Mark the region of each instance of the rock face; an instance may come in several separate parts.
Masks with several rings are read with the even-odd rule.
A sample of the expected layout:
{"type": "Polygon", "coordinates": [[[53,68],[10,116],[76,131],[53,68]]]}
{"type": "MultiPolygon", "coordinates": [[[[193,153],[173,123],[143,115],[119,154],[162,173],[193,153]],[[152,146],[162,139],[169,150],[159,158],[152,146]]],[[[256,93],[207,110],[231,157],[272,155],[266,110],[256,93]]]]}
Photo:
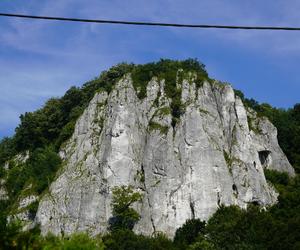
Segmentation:
{"type": "Polygon", "coordinates": [[[207,220],[221,204],[228,205],[235,204],[245,209],[250,202],[266,206],[276,203],[277,194],[265,179],[263,167],[287,172],[293,176],[294,171],[278,144],[276,128],[266,119],[257,117],[254,111],[246,110],[240,98],[235,95],[233,89],[228,85],[215,82],[205,82],[198,89],[192,80],[176,84],[181,90],[181,102],[185,110],[173,128],[170,106],[171,101],[164,92],[164,81],[154,78],[147,84],[147,98],[139,101],[130,76],[126,75],[116,85],[111,93],[101,92],[96,94],[78,121],[73,135],[60,152],[64,165],[49,189],[48,193],[41,198],[36,218],[41,227],[42,233],[67,234],[77,231],[87,231],[93,235],[107,230],[107,220],[111,217],[111,191],[114,186],[131,185],[143,194],[143,201],[135,205],[135,209],[140,213],[141,219],[135,227],[134,231],[148,235],[158,231],[164,232],[169,236],[173,236],[175,232],[187,219],[196,218],[207,220]]]}

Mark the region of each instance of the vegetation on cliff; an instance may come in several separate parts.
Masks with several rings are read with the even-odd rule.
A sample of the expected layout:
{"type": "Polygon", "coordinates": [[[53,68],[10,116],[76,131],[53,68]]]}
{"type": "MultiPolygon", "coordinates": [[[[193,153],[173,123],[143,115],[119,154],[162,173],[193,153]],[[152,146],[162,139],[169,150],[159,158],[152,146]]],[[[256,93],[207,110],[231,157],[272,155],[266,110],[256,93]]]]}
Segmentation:
{"type": "Polygon", "coordinates": [[[123,230],[132,230],[137,221],[140,219],[140,216],[136,210],[131,207],[133,204],[142,200],[142,194],[133,190],[133,187],[129,186],[122,186],[120,187],[115,187],[112,191],[112,206],[113,210],[112,212],[112,216],[109,220],[109,225],[110,225],[109,229],[112,231],[123,230]]]}
{"type": "Polygon", "coordinates": [[[180,92],[176,86],[176,79],[179,68],[193,73],[198,76],[198,80],[201,81],[208,78],[204,65],[195,59],[188,59],[183,61],[163,60],[157,62],[140,65],[122,63],[112,67],[107,71],[102,72],[100,76],[86,83],[81,87],[72,87],[60,98],[52,98],[40,109],[34,112],[27,112],[20,116],[20,125],[16,128],[14,137],[8,138],[4,138],[0,144],[0,178],[5,176],[8,180],[6,183],[12,206],[22,189],[27,185],[33,184],[32,192],[40,194],[47,189],[48,185],[54,177],[55,173],[60,168],[60,163],[58,153],[60,147],[73,133],[76,121],[85,109],[96,92],[105,90],[109,93],[113,88],[116,82],[127,73],[131,73],[133,80],[133,84],[137,91],[140,98],[145,98],[146,84],[154,76],[165,80],[165,85],[166,93],[172,100],[171,106],[174,119],[174,126],[181,113],[180,92]],[[3,168],[4,164],[17,154],[28,150],[30,151],[30,158],[28,162],[19,166],[10,165],[10,171],[6,174],[3,168]]]}
{"type": "MultiPolygon", "coordinates": [[[[116,228],[109,233],[92,238],[89,237],[85,234],[75,234],[70,236],[58,237],[51,235],[44,237],[40,236],[38,228],[25,232],[21,232],[19,224],[9,224],[5,223],[6,217],[2,209],[0,215],[0,249],[92,249],[125,250],[131,249],[142,250],[166,249],[167,250],[190,250],[203,249],[207,250],[218,249],[234,249],[238,250],[243,249],[251,249],[255,250],[260,249],[299,249],[300,245],[300,180],[299,175],[291,179],[286,175],[275,171],[269,171],[265,174],[280,192],[279,203],[265,211],[255,204],[249,206],[247,211],[235,206],[226,207],[222,205],[217,212],[206,223],[197,219],[188,220],[182,227],[177,230],[173,240],[168,239],[164,234],[158,232],[152,236],[144,236],[135,234],[127,225],[116,228]]],[[[119,193],[115,196],[114,203],[117,211],[121,207],[121,218],[124,214],[125,222],[130,217],[137,220],[136,214],[132,217],[126,213],[126,205],[131,204],[139,200],[139,194],[130,191],[129,195],[118,196],[127,188],[123,187],[114,193],[119,193]]]]}
{"type": "MultiPolygon", "coordinates": [[[[19,223],[7,223],[7,219],[22,191],[29,186],[32,194],[41,194],[47,190],[48,186],[55,177],[55,173],[61,167],[61,161],[58,155],[59,147],[72,135],[76,121],[97,91],[111,91],[116,81],[127,73],[131,73],[134,87],[137,91],[139,99],[143,99],[146,95],[146,84],[154,76],[161,80],[165,80],[165,93],[171,100],[171,106],[169,111],[172,115],[172,125],[175,126],[183,110],[180,98],[181,90],[175,83],[189,76],[187,72],[194,73],[196,86],[201,87],[202,80],[210,80],[203,64],[193,58],[183,61],[162,60],[158,62],[141,65],[123,63],[113,67],[93,80],[86,83],[81,87],[71,87],[62,98],[51,98],[42,108],[34,112],[28,112],[20,117],[21,122],[12,138],[3,138],[0,144],[0,178],[6,178],[5,187],[8,192],[9,200],[0,202],[0,249],[175,249],[300,249],[300,180],[298,175],[291,180],[287,175],[273,171],[266,171],[265,176],[280,192],[279,203],[263,212],[258,206],[251,204],[247,210],[242,210],[237,207],[221,207],[207,223],[197,220],[187,221],[185,225],[178,230],[173,241],[168,239],[162,234],[158,233],[149,237],[134,234],[131,230],[139,217],[135,210],[129,207],[132,203],[139,201],[140,197],[126,188],[115,190],[115,204],[112,218],[110,222],[112,231],[108,234],[92,239],[83,234],[59,238],[50,235],[46,237],[40,237],[38,227],[27,232],[21,232],[19,223]],[[11,159],[17,154],[29,150],[31,156],[26,162],[16,165],[11,159]],[[9,171],[4,171],[4,165],[8,161],[9,171]],[[126,194],[132,194],[129,198],[126,194]]],[[[274,108],[267,104],[260,104],[254,100],[245,98],[241,91],[236,91],[246,106],[255,110],[259,116],[266,116],[278,128],[278,137],[280,145],[297,172],[300,173],[300,103],[287,110],[274,108]]],[[[163,133],[165,128],[153,123],[151,128],[160,129],[163,133]]],[[[30,212],[35,214],[37,202],[31,208],[30,212]]]]}

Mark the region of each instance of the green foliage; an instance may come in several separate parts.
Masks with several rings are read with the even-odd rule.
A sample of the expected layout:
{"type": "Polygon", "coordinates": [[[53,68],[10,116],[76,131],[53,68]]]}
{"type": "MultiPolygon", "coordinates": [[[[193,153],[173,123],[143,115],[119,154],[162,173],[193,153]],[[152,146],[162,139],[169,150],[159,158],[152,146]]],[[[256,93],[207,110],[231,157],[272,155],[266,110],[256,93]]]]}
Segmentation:
{"type": "MultiPolygon", "coordinates": [[[[278,199],[279,201],[275,206],[271,208],[271,211],[274,215],[279,216],[283,223],[286,222],[285,219],[295,219],[300,218],[300,176],[298,175],[294,178],[290,179],[287,185],[283,185],[279,183],[277,183],[276,187],[281,187],[277,190],[279,190],[280,194],[278,199]]],[[[295,222],[297,221],[296,219],[295,222]]]]}
{"type": "Polygon", "coordinates": [[[127,229],[132,230],[135,224],[140,218],[140,216],[137,211],[130,207],[133,203],[141,201],[143,196],[139,192],[135,192],[131,186],[123,186],[119,187],[115,187],[112,192],[113,193],[111,206],[113,207],[113,213],[112,211],[113,216],[109,219],[110,229],[112,231],[123,229],[127,229]]]}
{"type": "Polygon", "coordinates": [[[236,158],[233,156],[232,156],[229,154],[224,150],[223,151],[223,155],[225,160],[230,172],[232,171],[232,166],[234,162],[240,162],[240,159],[236,158]]]}
{"type": "Polygon", "coordinates": [[[161,134],[167,134],[169,128],[167,127],[169,126],[164,126],[160,124],[153,121],[150,121],[149,126],[149,130],[151,131],[155,130],[159,130],[161,134]]]}
{"type": "MultiPolygon", "coordinates": [[[[273,181],[274,185],[280,185],[280,190],[279,202],[274,206],[265,211],[258,206],[249,204],[247,210],[234,206],[225,207],[221,206],[213,216],[208,220],[207,224],[197,219],[193,220],[189,220],[180,228],[177,231],[173,242],[165,237],[163,234],[154,234],[152,237],[134,234],[130,229],[123,227],[116,228],[102,237],[91,238],[84,234],[61,237],[50,236],[44,237],[40,236],[38,227],[28,232],[21,232],[19,224],[6,224],[6,203],[0,203],[0,248],[9,249],[38,249],[96,249],[119,250],[136,249],[151,250],[158,249],[179,250],[184,249],[193,250],[204,249],[208,250],[217,249],[244,250],[287,249],[295,250],[299,249],[300,235],[300,177],[289,178],[287,184],[285,177],[280,177],[279,173],[271,171],[266,176],[271,176],[269,180],[273,181]]],[[[114,189],[113,207],[116,211],[112,213],[122,214],[135,202],[141,199],[140,195],[133,191],[131,187],[122,186],[114,189]]]]}
{"type": "Polygon", "coordinates": [[[245,100],[245,97],[243,92],[239,90],[235,89],[234,90],[235,95],[241,98],[241,100],[245,100]]]}
{"type": "Polygon", "coordinates": [[[39,202],[37,201],[33,202],[26,208],[28,208],[28,212],[29,212],[31,218],[34,218],[38,209],[39,202]]]}
{"type": "Polygon", "coordinates": [[[276,185],[281,184],[279,185],[284,185],[286,186],[289,182],[289,177],[287,173],[275,171],[276,170],[264,169],[264,173],[267,180],[271,182],[272,184],[276,185]]]}
{"type": "Polygon", "coordinates": [[[198,219],[189,219],[191,220],[187,220],[183,226],[177,229],[175,234],[174,241],[175,245],[181,249],[186,249],[188,245],[190,245],[195,242],[198,237],[201,236],[204,238],[205,222],[198,219]]]}
{"type": "Polygon", "coordinates": [[[39,194],[43,192],[47,188],[48,184],[52,181],[55,175],[56,170],[60,167],[61,162],[60,158],[56,152],[54,151],[53,147],[48,147],[46,148],[39,148],[32,152],[30,157],[25,163],[18,165],[13,166],[8,172],[7,179],[5,184],[11,201],[14,201],[18,195],[26,185],[32,184],[32,191],[39,194]]]}
{"type": "Polygon", "coordinates": [[[257,120],[253,119],[252,118],[248,116],[247,119],[248,125],[250,132],[251,130],[256,134],[260,134],[262,132],[258,127],[257,120]]]}
{"type": "Polygon", "coordinates": [[[10,243],[9,247],[3,249],[19,249],[42,250],[53,250],[51,249],[60,250],[104,250],[105,248],[101,238],[98,237],[94,238],[89,237],[86,233],[77,233],[70,236],[62,237],[55,236],[50,234],[45,237],[40,235],[40,231],[38,227],[37,227],[28,231],[22,232],[20,230],[18,235],[15,235],[14,239],[10,243]]]}
{"type": "Polygon", "coordinates": [[[247,210],[243,210],[238,207],[232,206],[230,207],[221,207],[208,222],[207,231],[209,238],[213,243],[217,249],[267,249],[266,246],[273,236],[270,233],[266,234],[265,230],[274,230],[274,224],[270,215],[265,212],[259,210],[258,206],[250,206],[247,210]]]}
{"type": "MultiPolygon", "coordinates": [[[[9,160],[12,156],[16,154],[15,147],[15,142],[13,138],[3,138],[0,142],[0,172],[2,168],[3,170],[3,166],[5,162],[9,160]]],[[[1,178],[1,173],[0,176],[1,178]]]]}
{"type": "Polygon", "coordinates": [[[231,158],[229,154],[224,150],[223,151],[223,155],[228,167],[230,167],[232,164],[233,163],[231,158]]]}
{"type": "Polygon", "coordinates": [[[140,171],[138,170],[134,178],[134,180],[138,180],[139,182],[144,183],[145,181],[145,176],[144,171],[140,171]]]}
{"type": "Polygon", "coordinates": [[[172,97],[173,93],[176,88],[176,82],[177,74],[179,69],[184,69],[182,70],[187,71],[194,72],[197,76],[197,80],[201,81],[205,79],[208,79],[208,75],[205,69],[205,66],[196,59],[189,59],[182,61],[170,60],[166,59],[162,59],[157,62],[140,65],[135,65],[131,72],[133,80],[134,87],[139,91],[139,98],[143,98],[146,97],[146,85],[154,76],[165,80],[165,90],[168,97],[172,97]]]}
{"type": "Polygon", "coordinates": [[[8,174],[7,179],[5,185],[6,188],[10,197],[10,199],[12,199],[18,194],[19,194],[22,189],[24,185],[27,180],[26,176],[22,175],[23,172],[25,172],[24,169],[24,165],[19,165],[17,166],[13,166],[10,170],[8,174]]]}
{"type": "Polygon", "coordinates": [[[50,249],[65,250],[104,250],[104,245],[101,239],[96,238],[94,239],[89,237],[87,234],[83,233],[78,233],[80,234],[74,234],[69,237],[61,238],[49,235],[49,236],[43,239],[42,240],[39,244],[40,244],[43,250],[52,250],[50,249]]]}
{"type": "Polygon", "coordinates": [[[39,194],[43,192],[48,185],[53,179],[56,171],[59,167],[61,163],[61,160],[57,153],[50,147],[42,149],[38,149],[34,151],[26,164],[26,172],[29,176],[32,181],[34,188],[39,194]]]}
{"type": "Polygon", "coordinates": [[[158,234],[152,237],[148,237],[141,235],[135,235],[132,231],[128,230],[116,230],[107,235],[103,236],[103,241],[107,250],[126,250],[130,249],[135,250],[174,250],[176,249],[171,240],[167,239],[164,235],[158,234]]]}
{"type": "Polygon", "coordinates": [[[155,114],[157,115],[161,115],[166,116],[170,114],[171,114],[172,111],[171,110],[169,107],[161,107],[163,108],[159,108],[156,112],[155,114]]]}
{"type": "Polygon", "coordinates": [[[181,89],[175,88],[172,93],[171,95],[172,101],[170,107],[171,107],[172,119],[172,127],[174,128],[179,120],[180,116],[184,113],[184,107],[181,102],[181,89]]]}
{"type": "Polygon", "coordinates": [[[3,166],[1,167],[0,165],[0,178],[3,178],[5,175],[5,171],[3,166]]]}
{"type": "Polygon", "coordinates": [[[199,83],[204,81],[202,80],[208,79],[208,75],[205,69],[205,66],[196,59],[188,59],[183,61],[179,61],[162,59],[155,63],[150,63],[142,65],[135,65],[131,72],[133,80],[133,84],[138,93],[139,98],[142,99],[146,96],[146,90],[147,84],[154,76],[165,80],[165,92],[167,97],[171,98],[172,121],[172,125],[174,128],[180,116],[184,112],[184,108],[181,102],[181,89],[177,88],[176,84],[178,80],[182,81],[183,77],[179,72],[180,68],[184,71],[193,72],[196,76],[196,82],[198,87],[202,85],[199,83]]]}
{"type": "Polygon", "coordinates": [[[185,249],[189,250],[214,250],[216,249],[212,242],[209,241],[202,236],[201,236],[197,238],[195,243],[194,243],[190,245],[185,249]]]}
{"type": "Polygon", "coordinates": [[[18,237],[20,230],[20,225],[21,224],[16,221],[11,222],[13,223],[7,223],[7,212],[8,203],[4,201],[0,201],[0,249],[14,249],[16,242],[15,242],[17,237],[18,237]]]}
{"type": "Polygon", "coordinates": [[[74,131],[75,125],[75,120],[71,120],[73,121],[68,122],[62,129],[60,133],[56,142],[57,148],[64,142],[69,138],[70,138],[74,131]]]}
{"type": "MultiPolygon", "coordinates": [[[[97,78],[84,84],[81,88],[75,87],[71,87],[62,98],[51,98],[44,106],[44,107],[34,112],[28,112],[20,116],[21,123],[16,129],[15,140],[13,149],[18,152],[29,149],[33,150],[39,147],[45,147],[46,145],[53,144],[58,149],[62,143],[70,137],[73,132],[75,123],[98,89],[103,89],[109,92],[111,91],[114,84],[119,79],[126,73],[130,72],[133,67],[132,64],[121,63],[104,72],[97,78]]],[[[1,155],[2,151],[0,148],[0,164],[1,162],[1,155]]]]}
{"type": "Polygon", "coordinates": [[[298,249],[300,240],[300,180],[299,175],[291,179],[286,178],[286,174],[277,173],[274,171],[266,171],[266,176],[278,189],[280,193],[278,203],[267,211],[261,210],[258,206],[250,205],[246,211],[234,206],[226,207],[222,206],[213,216],[208,222],[206,229],[209,241],[213,243],[216,249],[298,249]]]}
{"type": "Polygon", "coordinates": [[[42,249],[42,245],[41,242],[42,238],[40,235],[40,228],[37,226],[33,228],[26,231],[22,231],[21,228],[19,232],[17,235],[14,240],[14,248],[12,249],[42,249]]]}
{"type": "Polygon", "coordinates": [[[223,249],[228,249],[227,245],[232,245],[232,246],[237,243],[239,243],[239,237],[234,233],[233,233],[240,217],[241,217],[242,211],[237,207],[231,206],[233,207],[227,207],[221,206],[211,219],[208,221],[207,230],[209,232],[209,236],[216,246],[222,246],[225,248],[223,249]]]}

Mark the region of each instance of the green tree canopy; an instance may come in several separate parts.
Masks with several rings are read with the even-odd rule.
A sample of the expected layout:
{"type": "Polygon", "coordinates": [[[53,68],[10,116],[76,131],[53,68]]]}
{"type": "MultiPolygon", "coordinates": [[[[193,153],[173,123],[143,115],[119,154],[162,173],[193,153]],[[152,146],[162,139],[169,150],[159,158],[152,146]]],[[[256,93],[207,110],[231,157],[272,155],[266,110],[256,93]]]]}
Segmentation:
{"type": "Polygon", "coordinates": [[[112,202],[111,204],[113,208],[112,215],[109,221],[110,226],[110,230],[124,229],[128,229],[132,230],[135,224],[140,218],[140,216],[136,210],[131,207],[133,203],[141,201],[143,197],[141,193],[134,191],[133,186],[123,186],[119,187],[115,187],[112,192],[112,202]]]}

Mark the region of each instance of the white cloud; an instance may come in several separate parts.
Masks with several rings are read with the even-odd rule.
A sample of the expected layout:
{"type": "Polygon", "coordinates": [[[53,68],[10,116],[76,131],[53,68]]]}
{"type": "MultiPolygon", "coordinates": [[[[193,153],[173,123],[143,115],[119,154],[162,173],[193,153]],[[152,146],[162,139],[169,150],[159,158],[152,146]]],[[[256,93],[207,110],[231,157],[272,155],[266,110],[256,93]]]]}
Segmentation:
{"type": "MultiPolygon", "coordinates": [[[[16,114],[25,111],[20,107],[35,107],[48,97],[60,95],[71,85],[79,84],[98,74],[100,70],[108,67],[118,62],[126,60],[140,62],[147,59],[149,54],[156,58],[172,55],[182,57],[189,55],[189,48],[180,43],[176,49],[176,41],[190,41],[195,44],[199,44],[215,42],[266,55],[272,58],[278,58],[274,61],[279,65],[284,58],[292,56],[296,58],[300,56],[300,32],[235,31],[223,30],[207,30],[139,27],[131,27],[110,25],[63,23],[46,21],[11,19],[0,19],[0,48],[12,51],[10,56],[0,55],[0,82],[1,90],[0,103],[5,104],[4,109],[0,115],[0,127],[11,122],[12,126],[16,126],[16,114]],[[21,105],[15,106],[15,101],[21,105]]],[[[249,25],[300,25],[299,15],[300,7],[300,2],[296,0],[284,1],[279,1],[201,0],[158,0],[154,1],[128,0],[92,0],[88,1],[78,0],[25,1],[18,0],[11,12],[57,16],[71,16],[89,18],[171,22],[218,24],[249,25]]],[[[214,64],[210,66],[214,71],[218,71],[214,64]]],[[[3,1],[0,6],[4,5],[3,1]]]]}

